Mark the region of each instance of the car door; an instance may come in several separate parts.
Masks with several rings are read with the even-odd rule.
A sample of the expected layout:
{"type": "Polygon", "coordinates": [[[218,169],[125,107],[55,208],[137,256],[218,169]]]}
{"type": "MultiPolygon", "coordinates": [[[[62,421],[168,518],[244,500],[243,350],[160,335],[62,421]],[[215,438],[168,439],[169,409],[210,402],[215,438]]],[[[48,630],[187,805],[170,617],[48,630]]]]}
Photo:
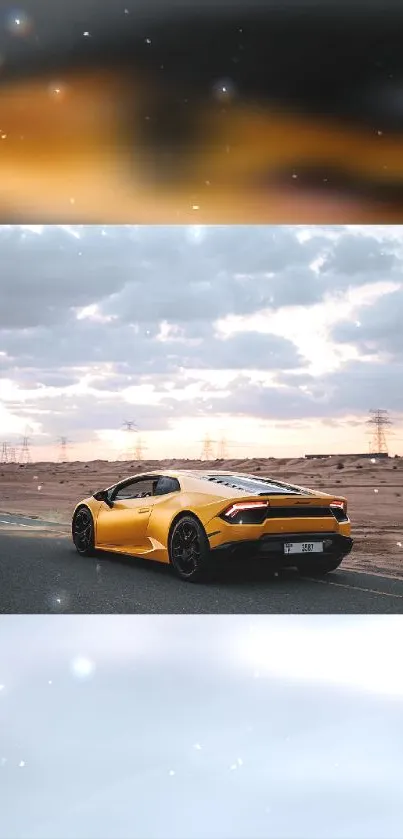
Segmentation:
{"type": "Polygon", "coordinates": [[[108,507],[105,503],[101,507],[96,521],[97,545],[101,547],[119,548],[121,550],[132,550],[139,554],[149,550],[150,542],[147,536],[147,528],[155,498],[153,494],[154,488],[158,478],[153,476],[148,478],[135,479],[127,484],[119,487],[112,493],[113,507],[108,507]]]}

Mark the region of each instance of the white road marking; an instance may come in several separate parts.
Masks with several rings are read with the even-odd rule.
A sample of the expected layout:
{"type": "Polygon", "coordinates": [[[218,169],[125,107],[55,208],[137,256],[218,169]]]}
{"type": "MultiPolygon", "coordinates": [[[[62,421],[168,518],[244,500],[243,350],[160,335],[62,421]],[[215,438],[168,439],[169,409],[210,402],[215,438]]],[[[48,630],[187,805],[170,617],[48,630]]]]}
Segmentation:
{"type": "Polygon", "coordinates": [[[7,520],[0,520],[0,523],[2,523],[13,526],[30,527],[34,526],[32,525],[19,522],[15,522],[7,520]]]}
{"type": "Polygon", "coordinates": [[[319,584],[330,585],[346,588],[355,591],[360,591],[379,595],[392,597],[400,599],[403,599],[403,594],[398,594],[376,590],[371,589],[358,586],[345,584],[326,580],[317,579],[312,577],[313,578],[308,578],[311,582],[315,582],[319,584]]]}
{"type": "Polygon", "coordinates": [[[395,580],[403,583],[403,577],[398,576],[391,574],[374,571],[362,570],[359,569],[345,568],[340,569],[346,573],[361,574],[369,576],[373,576],[378,577],[395,580]]]}

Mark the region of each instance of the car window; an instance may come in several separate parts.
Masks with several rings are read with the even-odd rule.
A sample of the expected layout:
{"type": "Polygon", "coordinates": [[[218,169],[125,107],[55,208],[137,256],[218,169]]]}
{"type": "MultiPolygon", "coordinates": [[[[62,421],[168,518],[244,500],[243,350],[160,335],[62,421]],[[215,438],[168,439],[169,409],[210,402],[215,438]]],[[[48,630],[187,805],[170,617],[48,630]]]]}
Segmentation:
{"type": "Polygon", "coordinates": [[[163,476],[158,479],[157,484],[155,490],[155,495],[159,496],[169,494],[169,493],[179,491],[180,489],[179,481],[175,478],[163,476]]]}
{"type": "Polygon", "coordinates": [[[115,496],[115,501],[151,497],[154,493],[154,488],[157,482],[157,479],[147,479],[136,481],[119,489],[115,496]]]}

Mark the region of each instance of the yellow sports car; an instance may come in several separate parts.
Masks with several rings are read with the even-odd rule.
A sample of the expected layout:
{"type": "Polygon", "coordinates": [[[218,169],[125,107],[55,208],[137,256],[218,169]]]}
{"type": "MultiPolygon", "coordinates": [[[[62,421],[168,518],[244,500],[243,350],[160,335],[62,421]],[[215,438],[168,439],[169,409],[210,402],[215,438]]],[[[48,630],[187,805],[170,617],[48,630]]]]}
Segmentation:
{"type": "Polygon", "coordinates": [[[91,555],[98,549],[147,558],[170,564],[181,579],[197,582],[208,577],[218,552],[241,553],[246,557],[259,556],[283,565],[296,566],[301,573],[322,574],[335,570],[352,548],[351,529],[346,499],[259,476],[212,470],[201,471],[169,470],[162,473],[157,471],[130,477],[96,493],[78,504],[73,512],[72,535],[77,551],[84,555],[91,555]]]}

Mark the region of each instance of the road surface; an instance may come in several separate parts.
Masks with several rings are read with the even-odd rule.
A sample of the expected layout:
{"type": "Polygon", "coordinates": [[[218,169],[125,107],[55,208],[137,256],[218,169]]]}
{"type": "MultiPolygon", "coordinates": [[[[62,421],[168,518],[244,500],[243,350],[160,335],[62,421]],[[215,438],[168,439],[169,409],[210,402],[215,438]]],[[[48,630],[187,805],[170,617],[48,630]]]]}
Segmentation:
{"type": "Polygon", "coordinates": [[[222,567],[215,582],[197,585],[182,582],[173,575],[169,567],[144,560],[116,556],[101,552],[94,558],[85,558],[78,555],[69,537],[67,527],[0,513],[0,613],[217,613],[403,613],[403,580],[341,569],[321,579],[302,578],[291,568],[274,576],[267,566],[248,567],[245,563],[222,567]]]}

